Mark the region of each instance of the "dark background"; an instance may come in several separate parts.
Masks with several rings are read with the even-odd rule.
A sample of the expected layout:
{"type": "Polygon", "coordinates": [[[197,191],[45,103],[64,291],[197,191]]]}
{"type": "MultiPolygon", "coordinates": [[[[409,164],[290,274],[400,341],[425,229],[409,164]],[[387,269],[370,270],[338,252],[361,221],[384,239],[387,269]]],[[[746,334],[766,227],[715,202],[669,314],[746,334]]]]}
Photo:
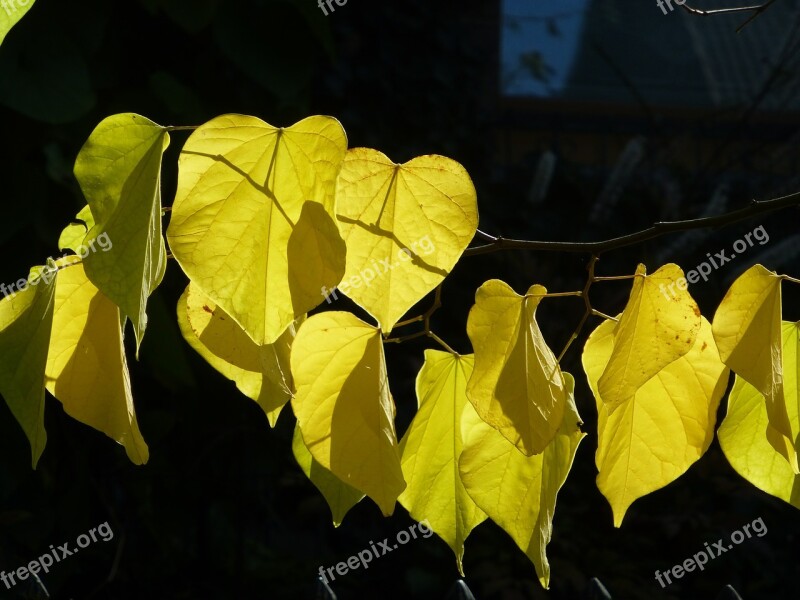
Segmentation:
{"type": "MultiPolygon", "coordinates": [[[[131,2],[39,0],[0,46],[0,119],[3,143],[0,281],[13,282],[57,252],[58,232],[85,203],[71,171],[76,154],[97,123],[115,112],[138,112],[163,125],[198,125],[220,114],[238,111],[283,127],[311,114],[331,114],[342,121],[352,146],[376,147],[398,162],[431,152],[450,156],[467,167],[477,187],[483,231],[527,239],[600,240],[641,229],[658,220],[712,215],[800,189],[796,90],[797,2],[780,2],[736,36],[744,16],[699,18],[679,12],[664,16],[652,2],[590,1],[578,60],[564,91],[540,99],[502,95],[501,33],[507,26],[499,2],[410,0],[380,3],[350,0],[326,18],[312,0],[143,0],[131,2]],[[715,65],[697,63],[685,28],[706,31],[711,43],[739,49],[720,59],[746,82],[740,93],[714,99],[700,79],[715,65]]],[[[137,415],[152,458],[144,468],[130,465],[121,446],[66,416],[54,398],[46,399],[48,444],[37,471],[30,470],[30,446],[4,403],[0,407],[0,569],[12,570],[107,520],[116,536],[56,565],[43,580],[52,598],[314,598],[316,572],[412,525],[402,506],[388,520],[366,499],[334,530],[325,501],[294,463],[290,445],[294,420],[288,407],[272,431],[260,409],[195,355],[180,337],[173,313],[186,279],[171,260],[165,280],[148,304],[150,321],[138,362],[128,353],[137,415]]],[[[559,497],[548,555],[552,566],[551,592],[541,590],[532,565],[506,534],[487,521],[467,541],[465,580],[478,600],[535,598],[580,599],[594,576],[618,599],[713,598],[729,583],[746,599],[797,599],[800,521],[797,509],[754,488],[731,469],[716,443],[680,480],[632,505],[619,531],[613,528],[610,508],[595,486],[596,411],[580,365],[580,348],[597,321],[593,318],[561,365],[577,376],[577,403],[588,433],[559,497]],[[653,576],[761,516],[769,533],[746,542],[662,591],[653,576]]],[[[651,270],[675,260],[687,271],[761,224],[770,235],[770,244],[756,247],[690,289],[709,319],[733,279],[755,261],[799,277],[796,208],[713,231],[680,234],[602,255],[598,275],[632,274],[640,261],[651,270]]],[[[475,291],[486,278],[503,278],[520,293],[536,282],[555,292],[581,289],[588,257],[578,254],[515,251],[463,259],[446,282],[432,328],[459,352],[471,351],[464,329],[475,291]]],[[[338,598],[444,598],[458,577],[453,554],[435,535],[415,541],[332,583],[338,598]]],[[[398,410],[398,437],[405,431],[416,407],[413,385],[426,341],[387,346],[391,386],[398,410]]],[[[550,299],[539,309],[539,323],[557,354],[573,331],[584,309],[579,298],[550,299]]],[[[605,283],[592,290],[595,308],[614,315],[623,308],[629,283],[605,283]]],[[[177,155],[188,134],[175,132],[164,162],[164,205],[172,204],[177,155]]],[[[785,286],[784,319],[800,319],[798,290],[785,286]]],[[[547,66],[531,53],[518,66],[535,78],[547,78],[547,66]]],[[[42,597],[34,586],[19,586],[0,598],[42,597]]],[[[356,308],[341,299],[336,309],[356,308]]]]}

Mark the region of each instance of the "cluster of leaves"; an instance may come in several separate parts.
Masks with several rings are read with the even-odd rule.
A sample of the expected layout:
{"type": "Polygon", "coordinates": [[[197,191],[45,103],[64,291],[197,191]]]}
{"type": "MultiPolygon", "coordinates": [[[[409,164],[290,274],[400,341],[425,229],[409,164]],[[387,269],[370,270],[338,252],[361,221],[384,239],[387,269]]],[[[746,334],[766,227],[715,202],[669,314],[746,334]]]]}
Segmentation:
{"type": "MultiPolygon", "coordinates": [[[[534,563],[541,585],[548,587],[550,574],[545,549],[551,537],[556,500],[584,435],[574,398],[575,381],[548,346],[535,318],[541,300],[578,293],[551,293],[536,283],[521,296],[499,279],[480,286],[465,326],[475,354],[458,355],[429,328],[430,313],[400,321],[422,298],[439,288],[476,235],[478,220],[476,191],[464,167],[449,158],[429,154],[398,165],[376,149],[349,148],[343,127],[332,117],[314,116],[282,129],[250,116],[224,114],[196,128],[163,127],[137,114],[119,114],[101,121],[80,152],[74,170],[88,204],[62,233],[59,248],[74,252],[31,271],[30,286],[0,302],[0,391],[30,441],[34,468],[45,446],[44,390],[63,403],[66,413],[122,443],[134,464],[146,463],[149,452],[137,425],[123,342],[126,321],[131,321],[138,350],[147,327],[147,299],[164,277],[168,256],[162,228],[161,169],[171,130],[194,129],[180,153],[177,191],[165,237],[171,253],[190,281],[176,309],[183,338],[212,366],[262,407],[272,427],[288,403],[297,419],[292,451],[299,465],[328,501],[337,526],[350,508],[368,495],[387,516],[399,501],[416,520],[425,521],[454,551],[460,571],[467,535],[487,517],[503,528],[534,563]],[[415,384],[419,408],[406,434],[398,441],[383,344],[420,335],[391,338],[391,332],[419,322],[443,350],[428,350],[415,384]],[[375,320],[374,325],[344,311],[315,311],[337,285],[375,320]],[[101,251],[85,252],[103,237],[114,242],[101,251]]],[[[612,506],[616,527],[633,501],[674,481],[705,453],[713,439],[716,413],[733,369],[737,376],[718,438],[733,468],[759,488],[800,508],[798,464],[798,324],[781,322],[781,283],[792,279],[755,265],[736,281],[709,324],[688,292],[679,266],[668,263],[649,275],[641,264],[633,275],[607,279],[632,279],[629,301],[618,318],[609,317],[588,337],[582,363],[598,407],[597,485],[612,506]]]]}

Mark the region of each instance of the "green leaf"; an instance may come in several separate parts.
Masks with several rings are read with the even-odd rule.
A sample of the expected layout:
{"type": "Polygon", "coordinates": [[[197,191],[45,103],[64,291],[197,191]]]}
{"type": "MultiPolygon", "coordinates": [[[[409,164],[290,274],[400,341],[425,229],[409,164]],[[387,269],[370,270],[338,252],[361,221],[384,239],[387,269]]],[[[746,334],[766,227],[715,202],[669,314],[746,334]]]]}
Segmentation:
{"type": "MultiPolygon", "coordinates": [[[[45,369],[54,310],[55,282],[52,273],[39,278],[33,270],[30,279],[37,285],[29,285],[19,292],[0,301],[0,391],[15,418],[19,422],[31,445],[32,465],[34,470],[46,444],[47,437],[44,427],[45,369]]],[[[2,290],[5,295],[7,286],[3,285],[2,290]]]]}
{"type": "Polygon", "coordinates": [[[84,259],[85,270],[89,280],[120,308],[123,315],[132,321],[136,338],[137,355],[147,324],[146,307],[147,299],[163,279],[166,266],[166,252],[162,234],[160,181],[162,156],[170,141],[166,129],[139,115],[124,113],[105,118],[94,130],[78,155],[74,171],[90,207],[95,223],[84,239],[83,245],[91,250],[84,259]]]}
{"type": "Polygon", "coordinates": [[[305,445],[299,426],[295,426],[292,444],[293,455],[304,473],[315,486],[323,495],[331,510],[334,526],[339,527],[348,511],[365,497],[362,492],[348,485],[315,460],[305,445]]]}
{"type": "Polygon", "coordinates": [[[167,235],[174,256],[193,283],[233,318],[258,345],[273,343],[295,319],[323,302],[322,289],[335,286],[344,274],[346,248],[336,226],[334,208],[336,179],[346,150],[347,139],[339,122],[329,117],[312,116],[288,128],[276,128],[256,118],[239,115],[223,115],[203,125],[192,134],[181,152],[178,187],[167,235]]]}
{"type": "Polygon", "coordinates": [[[428,526],[448,544],[455,554],[459,571],[463,577],[464,544],[470,532],[487,518],[467,493],[458,472],[458,460],[462,451],[462,423],[465,413],[476,414],[466,395],[466,385],[474,366],[474,355],[462,356],[434,350],[426,350],[424,364],[417,377],[416,388],[419,409],[400,444],[402,468],[408,486],[398,499],[416,521],[428,520],[428,526]]]}

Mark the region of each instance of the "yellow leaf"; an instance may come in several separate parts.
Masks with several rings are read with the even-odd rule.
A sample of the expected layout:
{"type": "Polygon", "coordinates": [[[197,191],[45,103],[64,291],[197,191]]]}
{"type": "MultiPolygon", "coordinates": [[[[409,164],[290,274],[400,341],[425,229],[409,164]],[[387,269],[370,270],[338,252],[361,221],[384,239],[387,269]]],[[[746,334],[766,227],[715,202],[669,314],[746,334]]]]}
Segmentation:
{"type": "Polygon", "coordinates": [[[192,282],[233,318],[258,345],[274,343],[294,320],[323,302],[323,289],[335,287],[344,273],[346,248],[336,225],[334,209],[336,179],[346,151],[347,138],[339,122],[329,117],[311,116],[288,128],[276,128],[256,118],[239,115],[225,115],[204,124],[190,136],[180,155],[178,187],[166,238],[175,257],[192,282]]]}
{"type": "Polygon", "coordinates": [[[339,527],[348,511],[364,498],[364,494],[344,482],[315,460],[305,445],[299,426],[296,425],[293,436],[292,447],[294,456],[304,473],[322,494],[331,509],[334,526],[339,527]]]}
{"type": "Polygon", "coordinates": [[[37,284],[24,286],[21,292],[8,296],[5,284],[0,287],[4,295],[0,305],[0,391],[13,415],[21,426],[31,445],[32,465],[35,469],[46,444],[47,435],[44,426],[45,389],[44,375],[53,316],[55,287],[54,277],[49,275],[39,278],[32,272],[28,280],[37,284]]]}
{"type": "Polygon", "coordinates": [[[60,269],[56,279],[55,305],[46,371],[47,390],[63,404],[66,414],[102,432],[125,447],[129,459],[137,465],[146,464],[149,455],[147,446],[140,433],[136,419],[122,337],[118,307],[98,290],[87,278],[83,266],[76,257],[67,257],[56,262],[60,269]]]}
{"type": "Polygon", "coordinates": [[[552,535],[552,524],[558,492],[566,480],[579,444],[585,435],[580,430],[581,421],[574,403],[574,380],[570,374],[563,373],[568,398],[566,413],[557,435],[541,454],[526,457],[494,429],[478,419],[463,422],[464,446],[459,463],[461,478],[467,491],[479,507],[497,524],[507,532],[533,563],[542,586],[549,588],[550,568],[545,551],[552,535]]]}
{"type": "Polygon", "coordinates": [[[685,289],[670,287],[683,278],[683,271],[676,264],[666,264],[650,276],[646,276],[644,265],[638,265],[629,301],[620,318],[613,351],[598,384],[600,396],[606,404],[610,413],[632,398],[638,389],[669,364],[688,353],[694,345],[701,323],[701,313],[696,303],[685,289]]]}
{"type": "Polygon", "coordinates": [[[470,177],[462,165],[448,158],[436,155],[421,156],[401,165],[393,162],[381,152],[363,147],[349,150],[339,176],[336,195],[339,226],[347,246],[347,264],[340,290],[375,317],[387,335],[403,315],[429,292],[437,286],[454,267],[476,232],[478,221],[476,193],[470,177]]]}
{"type": "Polygon", "coordinates": [[[70,249],[76,254],[80,254],[84,252],[83,242],[89,230],[93,228],[95,223],[88,203],[75,217],[76,221],[65,227],[60,236],[58,242],[58,246],[60,250],[70,249]]]}
{"type": "Polygon", "coordinates": [[[595,398],[598,411],[598,446],[596,457],[598,487],[612,507],[615,527],[619,527],[629,506],[637,499],[674,481],[705,453],[712,441],[718,406],[727,386],[729,371],[720,360],[708,321],[701,317],[701,327],[693,347],[688,353],[664,367],[636,391],[635,396],[611,414],[598,389],[598,381],[614,351],[620,335],[618,326],[612,321],[605,321],[589,337],[583,352],[583,366],[595,398]]]}
{"type": "Polygon", "coordinates": [[[0,5],[0,35],[0,42],[1,44],[12,27],[21,20],[24,15],[29,11],[36,0],[4,0],[0,5]]]}
{"type": "Polygon", "coordinates": [[[475,413],[466,396],[466,384],[473,371],[474,359],[473,355],[463,356],[432,350],[426,350],[424,364],[416,379],[416,387],[419,409],[400,444],[401,461],[407,487],[398,500],[418,522],[427,519],[430,528],[446,541],[456,555],[459,572],[463,575],[464,544],[470,532],[487,518],[465,491],[458,472],[458,460],[462,450],[462,416],[466,412],[475,413]]]}
{"type": "Polygon", "coordinates": [[[363,322],[348,312],[326,312],[310,317],[300,328],[292,348],[291,367],[297,389],[292,403],[306,446],[317,461],[344,482],[362,491],[377,503],[385,516],[392,514],[397,498],[406,487],[401,468],[394,422],[395,408],[388,384],[382,338],[380,330],[363,322]]]}
{"type": "Polygon", "coordinates": [[[146,302],[163,278],[166,266],[166,253],[162,234],[160,185],[162,156],[169,144],[169,135],[165,128],[139,115],[125,113],[111,116],[103,120],[94,130],[78,155],[74,170],[95,222],[83,240],[85,272],[90,281],[121,309],[122,315],[130,318],[135,331],[137,353],[147,325],[146,302]]]}
{"type": "Polygon", "coordinates": [[[781,335],[781,277],[760,265],[754,265],[738,278],[731,287],[715,313],[713,324],[713,332],[723,361],[737,374],[757,389],[766,399],[767,413],[769,417],[769,439],[774,448],[785,457],[796,474],[800,474],[796,452],[784,396],[781,335]]]}
{"type": "Polygon", "coordinates": [[[533,285],[524,296],[518,296],[504,281],[490,280],[483,284],[476,293],[476,303],[469,313],[467,331],[475,352],[475,368],[467,387],[467,395],[482,419],[497,430],[527,456],[541,453],[555,436],[561,424],[567,401],[567,393],[562,373],[555,356],[546,343],[536,321],[535,310],[547,291],[543,286],[533,285]]]}
{"type": "MultiPolygon", "coordinates": [[[[782,455],[777,452],[767,437],[768,418],[766,398],[754,387],[738,375],[729,396],[727,413],[718,432],[718,436],[723,452],[735,470],[748,481],[760,489],[787,502],[800,509],[800,475],[795,473],[782,455]]],[[[782,322],[783,378],[786,402],[795,449],[800,445],[800,361],[800,323],[782,322]]]]}
{"type": "Polygon", "coordinates": [[[257,402],[267,416],[270,426],[274,427],[282,408],[292,398],[293,386],[289,361],[291,346],[296,333],[296,324],[291,324],[274,344],[258,345],[220,308],[190,282],[180,299],[178,305],[178,322],[183,337],[211,366],[227,378],[235,382],[238,389],[246,396],[257,402]]]}

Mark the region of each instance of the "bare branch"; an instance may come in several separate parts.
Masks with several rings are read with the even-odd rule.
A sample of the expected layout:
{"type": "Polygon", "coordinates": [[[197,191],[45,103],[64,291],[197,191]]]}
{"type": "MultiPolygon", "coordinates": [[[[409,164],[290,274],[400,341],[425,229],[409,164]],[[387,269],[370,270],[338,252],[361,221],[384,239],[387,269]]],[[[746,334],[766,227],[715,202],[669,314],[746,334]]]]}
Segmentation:
{"type": "Polygon", "coordinates": [[[464,256],[473,256],[507,250],[531,250],[596,254],[633,245],[656,238],[666,234],[697,229],[712,228],[723,226],[786,208],[800,205],[800,191],[780,198],[762,201],[753,200],[747,207],[720,215],[679,221],[658,222],[647,229],[608,240],[593,242],[572,242],[520,240],[496,237],[493,242],[480,246],[469,248],[464,252],[464,256]]]}

